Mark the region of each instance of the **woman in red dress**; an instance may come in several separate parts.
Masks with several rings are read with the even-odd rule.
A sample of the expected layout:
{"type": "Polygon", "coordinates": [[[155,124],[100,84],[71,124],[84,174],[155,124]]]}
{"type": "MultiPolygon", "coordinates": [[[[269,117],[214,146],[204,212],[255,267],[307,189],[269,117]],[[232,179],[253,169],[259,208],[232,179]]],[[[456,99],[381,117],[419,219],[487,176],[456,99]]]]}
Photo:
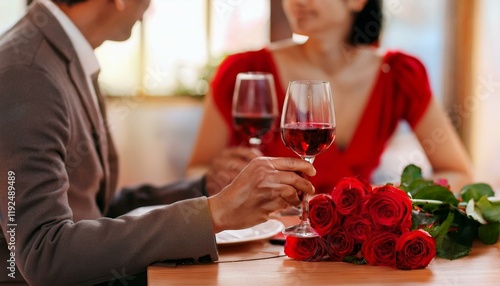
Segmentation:
{"type": "MultiPolygon", "coordinates": [[[[382,24],[380,0],[283,0],[282,4],[289,23],[294,33],[308,36],[308,40],[301,44],[288,41],[274,43],[260,50],[241,53],[227,57],[220,66],[211,84],[197,142],[190,163],[190,167],[210,165],[217,167],[219,177],[224,171],[227,179],[214,188],[224,187],[246,163],[259,154],[244,146],[245,142],[239,139],[232,124],[231,107],[236,75],[240,72],[253,71],[271,72],[274,77],[280,113],[282,108],[287,86],[290,81],[309,79],[330,81],[336,110],[337,131],[336,140],[332,146],[316,158],[314,165],[318,174],[310,179],[319,193],[329,192],[340,178],[359,175],[367,179],[378,165],[385,146],[401,120],[407,121],[420,141],[433,168],[433,177],[447,178],[455,192],[471,180],[471,165],[467,154],[446,115],[432,96],[425,68],[418,59],[397,51],[382,51],[376,47],[382,24]]],[[[297,157],[294,153],[284,146],[278,131],[270,138],[263,140],[262,155],[297,157]]]]}

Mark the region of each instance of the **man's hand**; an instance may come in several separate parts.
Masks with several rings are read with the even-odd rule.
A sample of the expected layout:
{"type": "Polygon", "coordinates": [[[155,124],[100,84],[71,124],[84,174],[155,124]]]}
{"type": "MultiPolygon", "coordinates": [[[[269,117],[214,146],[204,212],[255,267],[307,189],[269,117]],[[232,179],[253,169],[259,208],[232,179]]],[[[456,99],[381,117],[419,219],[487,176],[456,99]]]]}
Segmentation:
{"type": "Polygon", "coordinates": [[[310,195],[314,193],[314,188],[310,182],[294,172],[300,172],[310,176],[315,176],[316,172],[313,166],[303,160],[294,158],[278,158],[260,157],[251,161],[234,180],[232,183],[225,188],[218,194],[208,199],[210,209],[215,232],[219,232],[226,229],[240,229],[250,227],[267,220],[269,214],[275,211],[299,204],[300,202],[297,193],[302,192],[310,195]]]}

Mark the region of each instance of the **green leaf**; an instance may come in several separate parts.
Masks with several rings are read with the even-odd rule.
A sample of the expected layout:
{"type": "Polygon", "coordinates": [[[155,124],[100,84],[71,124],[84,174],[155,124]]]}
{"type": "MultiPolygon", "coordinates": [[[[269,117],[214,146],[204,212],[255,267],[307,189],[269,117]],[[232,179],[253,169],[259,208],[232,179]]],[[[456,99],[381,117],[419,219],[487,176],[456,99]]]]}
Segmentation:
{"type": "Polygon", "coordinates": [[[425,229],[429,229],[430,225],[433,225],[438,219],[438,217],[431,214],[425,212],[413,211],[412,212],[412,230],[417,229],[424,225],[425,229]]]}
{"type": "Polygon", "coordinates": [[[450,259],[454,259],[462,257],[468,254],[472,245],[473,240],[476,236],[476,229],[477,231],[476,223],[455,209],[454,211],[449,211],[446,219],[430,233],[435,238],[437,255],[440,257],[450,259]],[[450,227],[458,226],[457,231],[450,232],[450,227]]]}
{"type": "Polygon", "coordinates": [[[482,224],[487,224],[487,222],[483,217],[481,210],[475,204],[474,199],[471,198],[468,202],[467,205],[466,210],[466,214],[471,218],[477,221],[482,224]]]}
{"type": "Polygon", "coordinates": [[[450,212],[452,212],[458,209],[450,204],[443,204],[438,206],[440,207],[433,211],[433,213],[434,215],[439,217],[439,220],[441,223],[445,221],[448,217],[450,212]]]}
{"type": "Polygon", "coordinates": [[[367,264],[367,261],[363,258],[358,257],[354,256],[347,256],[342,259],[343,262],[347,262],[348,263],[360,265],[367,264]]]}
{"type": "Polygon", "coordinates": [[[474,240],[477,236],[478,228],[480,224],[476,221],[470,218],[463,212],[455,208],[454,213],[454,219],[452,225],[449,230],[448,235],[451,239],[459,244],[466,246],[472,247],[474,240]]]}
{"type": "Polygon", "coordinates": [[[413,164],[408,164],[404,169],[402,175],[402,179],[406,179],[401,181],[411,181],[418,178],[422,178],[422,173],[421,168],[413,164]]]}
{"type": "Polygon", "coordinates": [[[437,227],[430,233],[433,238],[434,236],[436,243],[436,247],[438,248],[440,247],[445,235],[447,234],[450,227],[452,223],[454,218],[454,213],[450,211],[446,219],[442,224],[437,227]]]}
{"type": "Polygon", "coordinates": [[[460,244],[452,240],[449,236],[445,235],[439,246],[436,246],[436,255],[439,257],[451,260],[457,259],[468,255],[471,249],[471,247],[460,244]]]}
{"type": "Polygon", "coordinates": [[[500,223],[489,223],[491,224],[481,225],[478,230],[478,234],[479,238],[484,244],[491,245],[495,244],[498,240],[500,235],[500,223]]]}
{"type": "Polygon", "coordinates": [[[422,178],[419,178],[415,180],[408,186],[406,191],[410,193],[412,197],[416,195],[418,192],[426,187],[435,185],[434,184],[434,182],[429,180],[426,180],[422,178]]]}
{"type": "Polygon", "coordinates": [[[407,191],[411,191],[410,190],[406,190],[405,188],[410,186],[413,181],[417,179],[422,178],[422,173],[420,168],[415,165],[411,164],[407,166],[406,166],[402,173],[401,178],[401,187],[407,191]]]}
{"type": "Polygon", "coordinates": [[[474,201],[479,201],[483,196],[492,197],[494,196],[494,192],[490,185],[483,183],[477,183],[473,184],[470,184],[465,186],[461,189],[460,194],[464,202],[465,201],[469,201],[470,199],[474,199],[474,201]]]}
{"type": "MultiPolygon", "coordinates": [[[[452,205],[457,206],[459,202],[458,200],[450,190],[442,186],[435,185],[433,186],[429,186],[424,188],[414,195],[413,198],[415,199],[436,200],[441,201],[444,203],[448,203],[452,205]]],[[[426,209],[426,207],[423,208],[426,209]]]]}
{"type": "Polygon", "coordinates": [[[487,220],[489,222],[500,222],[500,205],[495,204],[494,206],[485,195],[482,198],[478,200],[476,204],[477,206],[481,211],[483,215],[483,218],[487,220]]]}
{"type": "Polygon", "coordinates": [[[494,197],[488,197],[488,199],[493,207],[500,206],[500,198],[494,197]]]}

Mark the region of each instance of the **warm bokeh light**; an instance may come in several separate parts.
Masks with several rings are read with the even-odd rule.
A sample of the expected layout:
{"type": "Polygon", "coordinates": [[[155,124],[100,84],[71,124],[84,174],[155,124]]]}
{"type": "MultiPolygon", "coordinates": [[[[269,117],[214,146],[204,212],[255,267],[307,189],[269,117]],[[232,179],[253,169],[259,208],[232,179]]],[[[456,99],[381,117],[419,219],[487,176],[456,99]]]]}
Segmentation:
{"type": "Polygon", "coordinates": [[[497,14],[500,9],[500,1],[496,0],[483,0],[480,10],[482,17],[479,17],[478,36],[478,45],[476,50],[477,68],[477,72],[473,89],[474,93],[471,96],[470,103],[465,106],[469,116],[474,115],[472,125],[472,154],[475,164],[477,180],[488,182],[498,191],[500,191],[500,178],[497,173],[500,168],[500,129],[496,125],[500,120],[499,112],[500,102],[500,55],[499,51],[500,43],[500,27],[497,14]]]}
{"type": "Polygon", "coordinates": [[[385,26],[382,34],[381,45],[383,47],[399,49],[417,57],[423,62],[429,75],[433,95],[439,99],[443,99],[443,79],[445,58],[446,24],[448,12],[447,12],[450,2],[456,0],[446,0],[392,1],[384,0],[384,8],[385,26]]]}
{"type": "Polygon", "coordinates": [[[105,43],[97,52],[102,68],[101,81],[104,91],[110,95],[133,95],[140,91],[147,95],[162,96],[180,94],[204,94],[207,89],[207,74],[226,54],[260,48],[269,42],[269,0],[241,1],[214,0],[210,8],[205,0],[169,0],[153,0],[144,18],[142,30],[140,24],[136,25],[132,38],[123,43],[105,43]],[[211,7],[209,20],[207,12],[211,7]],[[143,41],[142,51],[140,41],[143,41]]]}
{"type": "Polygon", "coordinates": [[[247,50],[258,49],[269,43],[270,33],[270,9],[269,0],[236,1],[218,0],[212,1],[212,19],[211,23],[212,31],[211,46],[212,54],[216,57],[220,57],[226,54],[247,50]]]}
{"type": "Polygon", "coordinates": [[[4,33],[8,29],[21,17],[23,16],[26,10],[26,0],[0,0],[0,34],[4,33]]]}
{"type": "Polygon", "coordinates": [[[144,23],[144,53],[145,57],[144,72],[148,75],[143,82],[146,93],[150,95],[171,95],[176,89],[183,90],[182,86],[188,87],[195,86],[198,78],[197,71],[208,61],[206,30],[205,26],[206,20],[206,0],[172,0],[168,1],[160,0],[154,0],[151,4],[152,12],[146,15],[144,23]]]}
{"type": "Polygon", "coordinates": [[[140,22],[134,26],[130,39],[123,42],[117,42],[107,41],[95,50],[101,69],[99,80],[103,94],[110,95],[124,95],[126,96],[137,95],[141,92],[140,72],[141,74],[140,59],[140,22]]]}

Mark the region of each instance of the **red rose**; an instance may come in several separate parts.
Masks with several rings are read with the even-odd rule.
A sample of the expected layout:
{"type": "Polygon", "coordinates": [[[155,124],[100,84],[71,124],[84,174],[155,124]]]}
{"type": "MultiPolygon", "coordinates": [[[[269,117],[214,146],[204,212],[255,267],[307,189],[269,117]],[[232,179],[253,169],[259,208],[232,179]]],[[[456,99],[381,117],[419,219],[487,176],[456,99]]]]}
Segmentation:
{"type": "Polygon", "coordinates": [[[334,202],[338,212],[344,215],[354,214],[358,214],[361,210],[363,203],[363,199],[368,192],[365,188],[364,184],[354,177],[347,177],[340,180],[332,191],[331,196],[334,202]]]}
{"type": "Polygon", "coordinates": [[[409,229],[412,225],[412,215],[411,217],[412,205],[411,200],[405,192],[395,187],[388,185],[374,189],[365,206],[365,210],[369,215],[371,217],[376,229],[409,229]]]}
{"type": "Polygon", "coordinates": [[[366,178],[360,176],[356,176],[356,179],[364,186],[365,192],[366,194],[370,194],[372,191],[372,187],[369,181],[365,179],[366,178]]]}
{"type": "Polygon", "coordinates": [[[324,236],[330,233],[339,226],[341,218],[337,213],[333,200],[327,195],[323,194],[316,196],[309,201],[309,219],[311,225],[320,236],[324,236]]]}
{"type": "Polygon", "coordinates": [[[370,238],[366,240],[362,246],[362,250],[363,256],[367,262],[372,265],[379,265],[392,266],[396,265],[396,245],[398,241],[398,236],[393,233],[384,231],[380,231],[373,234],[370,238]]]}
{"type": "Polygon", "coordinates": [[[308,238],[300,238],[291,236],[287,236],[284,247],[284,251],[287,256],[294,259],[302,261],[318,261],[322,259],[326,254],[325,244],[324,240],[320,237],[308,238]]]}
{"type": "Polygon", "coordinates": [[[343,258],[347,256],[353,255],[357,253],[359,249],[359,245],[354,238],[346,233],[342,227],[336,232],[331,234],[326,237],[326,249],[329,256],[331,260],[336,261],[342,261],[343,258]]]}
{"type": "Polygon", "coordinates": [[[426,232],[422,230],[415,230],[403,234],[398,240],[396,247],[396,266],[400,269],[404,269],[408,270],[425,268],[436,255],[436,247],[434,239],[426,232]]]}
{"type": "Polygon", "coordinates": [[[347,234],[351,236],[359,243],[363,243],[368,237],[372,235],[374,228],[373,223],[368,215],[366,213],[362,215],[355,215],[347,217],[343,222],[343,226],[347,234]]]}

